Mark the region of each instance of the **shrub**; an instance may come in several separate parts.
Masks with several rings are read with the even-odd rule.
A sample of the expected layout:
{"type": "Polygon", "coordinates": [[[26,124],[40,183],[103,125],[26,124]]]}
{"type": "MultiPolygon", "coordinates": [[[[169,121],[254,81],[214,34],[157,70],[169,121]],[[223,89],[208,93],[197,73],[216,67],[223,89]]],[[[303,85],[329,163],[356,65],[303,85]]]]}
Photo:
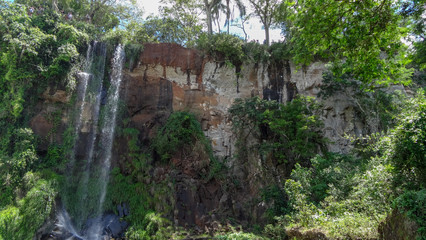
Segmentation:
{"type": "Polygon", "coordinates": [[[337,199],[345,199],[357,182],[354,178],[355,174],[360,173],[364,169],[365,161],[356,158],[350,155],[345,155],[334,153],[328,153],[323,156],[318,155],[310,160],[311,163],[309,168],[296,165],[296,168],[292,172],[291,177],[301,183],[303,188],[303,192],[309,196],[309,199],[317,204],[321,202],[327,196],[332,195],[337,199]]]}
{"type": "Polygon", "coordinates": [[[401,184],[410,189],[419,189],[425,187],[426,179],[426,130],[426,99],[424,90],[419,90],[416,97],[408,100],[402,112],[396,118],[396,126],[389,131],[388,135],[382,137],[376,147],[379,156],[385,161],[393,165],[395,170],[397,185],[401,184]]]}
{"type": "Polygon", "coordinates": [[[173,154],[179,151],[188,151],[192,152],[194,146],[197,141],[203,144],[207,153],[208,153],[211,159],[213,159],[212,151],[210,146],[202,130],[199,122],[198,122],[193,114],[186,112],[173,112],[169,117],[166,123],[158,132],[156,136],[153,140],[153,144],[152,145],[154,149],[159,155],[162,161],[169,160],[173,154]]]}
{"type": "Polygon", "coordinates": [[[198,39],[196,44],[198,49],[202,50],[207,54],[219,60],[223,60],[228,63],[232,64],[233,66],[238,67],[242,64],[244,55],[242,47],[243,45],[243,40],[236,36],[224,33],[219,33],[214,35],[208,34],[202,34],[198,39]]]}
{"type": "Polygon", "coordinates": [[[255,97],[248,99],[237,99],[229,110],[232,120],[233,128],[237,136],[239,136],[239,157],[244,158],[248,147],[254,147],[259,149],[262,158],[272,157],[279,164],[284,164],[290,171],[297,162],[307,165],[309,159],[314,156],[321,148],[326,141],[320,134],[320,127],[322,123],[314,112],[319,106],[310,98],[299,97],[290,102],[285,104],[281,104],[275,101],[268,101],[255,97]],[[249,146],[244,142],[250,134],[261,143],[254,146],[249,146]]]}
{"type": "Polygon", "coordinates": [[[19,201],[17,207],[13,206],[10,206],[0,211],[0,239],[4,240],[15,239],[21,239],[23,240],[32,239],[34,234],[42,225],[46,219],[50,216],[54,203],[57,192],[57,183],[52,180],[39,179],[37,180],[31,177],[27,177],[28,181],[32,179],[36,181],[32,183],[28,182],[27,185],[33,185],[24,198],[19,201]]]}
{"type": "Polygon", "coordinates": [[[271,220],[276,216],[280,216],[289,213],[289,210],[287,202],[287,197],[284,190],[277,185],[271,185],[261,190],[261,196],[263,201],[272,205],[268,208],[266,212],[266,216],[271,220]]]}
{"type": "Polygon", "coordinates": [[[372,159],[367,163],[348,156],[336,154],[328,154],[324,157],[317,156],[311,160],[312,164],[311,168],[297,166],[292,173],[292,179],[286,180],[285,189],[289,199],[289,204],[294,211],[286,215],[287,227],[301,228],[301,231],[317,229],[327,234],[327,237],[334,239],[368,239],[377,237],[377,228],[379,223],[391,209],[391,200],[393,196],[392,187],[392,167],[384,164],[378,159],[372,159]]]}
{"type": "Polygon", "coordinates": [[[146,214],[141,226],[134,226],[129,228],[126,233],[126,238],[130,240],[156,240],[171,239],[174,230],[171,226],[170,221],[164,218],[158,213],[151,212],[146,214]]]}
{"type": "Polygon", "coordinates": [[[215,236],[214,239],[217,240],[265,240],[269,239],[267,238],[250,233],[238,232],[234,232],[236,233],[230,233],[223,235],[215,236]]]}
{"type": "Polygon", "coordinates": [[[266,45],[257,43],[258,42],[247,42],[249,43],[245,43],[242,47],[244,54],[244,61],[250,62],[253,63],[267,63],[270,57],[270,54],[266,45]]]}
{"type": "Polygon", "coordinates": [[[417,223],[419,227],[417,232],[418,236],[417,240],[418,239],[426,239],[426,188],[418,191],[407,191],[395,199],[394,206],[399,209],[406,214],[409,218],[417,223]]]}

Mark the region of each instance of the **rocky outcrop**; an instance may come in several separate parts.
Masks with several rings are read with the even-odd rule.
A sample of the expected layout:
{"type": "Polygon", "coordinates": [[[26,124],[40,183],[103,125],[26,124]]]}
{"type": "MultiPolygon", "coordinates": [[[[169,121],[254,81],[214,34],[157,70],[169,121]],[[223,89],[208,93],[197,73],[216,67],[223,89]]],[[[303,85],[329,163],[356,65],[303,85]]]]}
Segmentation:
{"type": "Polygon", "coordinates": [[[59,87],[50,87],[40,95],[40,100],[33,109],[29,110],[34,113],[34,115],[29,122],[29,125],[35,134],[41,138],[38,145],[39,150],[46,151],[50,143],[62,143],[62,134],[65,130],[68,122],[67,105],[70,101],[70,97],[67,92],[59,87]]]}

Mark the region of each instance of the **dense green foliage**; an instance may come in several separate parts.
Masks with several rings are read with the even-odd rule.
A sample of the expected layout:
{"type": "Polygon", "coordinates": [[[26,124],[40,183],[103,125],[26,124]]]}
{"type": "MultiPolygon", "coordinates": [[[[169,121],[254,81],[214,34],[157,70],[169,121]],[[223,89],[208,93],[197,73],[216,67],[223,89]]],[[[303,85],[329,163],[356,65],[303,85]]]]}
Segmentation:
{"type": "Polygon", "coordinates": [[[367,1],[341,2],[332,0],[322,1],[295,1],[290,0],[282,2],[279,21],[284,23],[287,38],[291,41],[294,60],[298,63],[305,64],[311,63],[317,55],[330,61],[332,70],[335,76],[339,78],[345,74],[349,74],[363,83],[362,88],[393,83],[408,83],[411,70],[404,68],[409,61],[404,54],[405,50],[401,40],[409,31],[401,23],[401,18],[398,12],[399,5],[387,0],[378,1],[372,0],[367,1]]]}
{"type": "Polygon", "coordinates": [[[233,127],[238,137],[240,135],[240,153],[239,157],[243,158],[249,147],[257,148],[263,159],[272,157],[277,164],[284,164],[290,171],[297,162],[306,165],[308,160],[318,152],[325,141],[321,136],[319,132],[322,123],[314,112],[318,107],[312,99],[300,97],[286,104],[281,104],[275,101],[262,100],[257,97],[249,99],[237,99],[229,111],[232,117],[233,127]],[[248,136],[252,136],[260,142],[257,146],[248,146],[245,141],[248,136]]]}
{"type": "Polygon", "coordinates": [[[269,238],[267,238],[253,234],[253,233],[236,232],[234,233],[228,233],[230,234],[216,236],[214,239],[221,240],[265,240],[269,238]]]}
{"type": "Polygon", "coordinates": [[[395,166],[395,171],[401,179],[402,177],[401,183],[410,183],[405,187],[410,188],[425,188],[426,180],[426,163],[425,159],[426,153],[426,99],[424,90],[420,90],[417,94],[417,98],[409,99],[406,103],[402,113],[397,116],[397,125],[391,130],[387,136],[383,137],[379,143],[377,151],[380,155],[395,166]]]}
{"type": "MultiPolygon", "coordinates": [[[[127,204],[131,213],[123,219],[131,224],[126,234],[127,239],[172,239],[187,238],[189,234],[173,225],[167,214],[174,208],[173,181],[168,178],[152,182],[153,165],[166,166],[175,155],[190,156],[196,151],[209,161],[208,172],[199,173],[201,181],[214,180],[221,184],[225,193],[232,184],[244,187],[227,171],[229,160],[249,165],[251,159],[262,174],[273,173],[259,193],[258,199],[267,206],[265,215],[270,224],[261,229],[259,225],[253,227],[257,235],[232,229],[229,233],[212,234],[215,239],[283,239],[290,228],[306,231],[316,229],[331,239],[356,239],[377,238],[377,225],[395,208],[419,225],[418,234],[420,240],[426,236],[425,184],[426,180],[426,100],[424,90],[420,89],[413,97],[386,91],[383,87],[397,83],[408,84],[411,80],[421,87],[425,85],[426,47],[424,39],[426,2],[422,0],[298,1],[250,0],[254,13],[248,13],[242,1],[225,1],[162,0],[170,5],[161,7],[159,16],[150,16],[144,19],[135,1],[93,0],[70,1],[66,0],[17,0],[13,2],[0,0],[0,240],[31,239],[54,212],[57,200],[61,197],[63,202],[82,203],[82,190],[88,190],[87,200],[99,194],[95,177],[89,178],[84,186],[77,180],[71,183],[78,186],[67,193],[60,187],[68,182],[63,178],[65,166],[75,142],[74,126],[68,126],[59,144],[54,137],[68,107],[73,105],[76,98],[76,72],[84,69],[84,59],[89,42],[95,40],[107,43],[109,51],[118,43],[126,44],[126,67],[133,71],[145,43],[176,43],[188,47],[195,47],[216,61],[240,71],[244,62],[271,68],[282,68],[291,61],[301,66],[320,60],[328,63],[320,96],[323,100],[337,93],[349,96],[359,118],[364,124],[378,126],[375,130],[355,139],[354,153],[340,154],[328,152],[325,148],[327,140],[322,137],[322,124],[318,115],[320,107],[314,99],[299,97],[285,104],[253,98],[236,100],[229,111],[237,142],[237,155],[235,159],[217,160],[196,116],[187,112],[174,112],[157,134],[151,146],[144,146],[139,140],[140,134],[136,129],[123,127],[121,137],[127,140],[127,152],[120,156],[125,165],[112,170],[104,211],[116,211],[116,205],[127,204]],[[45,138],[36,137],[28,127],[37,98],[49,87],[65,89],[72,100],[68,105],[52,106],[55,110],[45,116],[52,129],[45,138]],[[255,16],[260,19],[264,27],[267,43],[247,42],[229,33],[221,33],[219,20],[221,12],[226,13],[228,30],[230,25],[232,4],[236,4],[240,10],[242,26],[255,16]],[[283,28],[284,40],[269,45],[269,29],[275,26],[283,28]],[[203,34],[203,20],[207,20],[208,32],[203,34]],[[218,29],[218,34],[212,34],[214,20],[218,29]],[[47,148],[37,148],[42,142],[47,148]]],[[[86,204],[87,213],[77,215],[78,209],[70,207],[69,212],[82,223],[97,206],[86,204]]]]}
{"type": "Polygon", "coordinates": [[[238,67],[242,64],[243,54],[242,45],[243,47],[243,41],[239,38],[235,36],[229,34],[223,33],[212,35],[202,34],[197,40],[197,48],[198,48],[204,51],[210,56],[211,56],[215,59],[225,60],[224,61],[232,66],[238,66],[238,67]]]}
{"type": "Polygon", "coordinates": [[[159,155],[161,160],[164,161],[170,160],[174,153],[180,152],[185,155],[193,151],[198,141],[207,153],[211,159],[213,158],[211,148],[201,128],[200,124],[193,114],[186,112],[174,112],[169,117],[166,123],[159,131],[156,137],[153,141],[153,148],[159,155]]]}
{"type": "Polygon", "coordinates": [[[70,86],[75,86],[73,76],[67,76],[73,64],[79,55],[78,50],[85,46],[88,39],[88,35],[72,26],[67,24],[62,24],[63,19],[55,12],[46,9],[42,14],[30,17],[27,13],[27,9],[23,6],[0,1],[0,33],[3,37],[0,40],[0,52],[1,56],[0,69],[0,79],[2,98],[0,107],[1,113],[0,117],[2,120],[13,121],[21,115],[27,92],[36,82],[38,87],[46,87],[47,83],[52,82],[64,82],[70,86]]]}
{"type": "Polygon", "coordinates": [[[331,238],[339,238],[347,236],[351,238],[360,238],[377,237],[377,225],[390,211],[394,205],[408,214],[407,216],[417,222],[419,227],[418,236],[424,236],[425,223],[424,192],[425,175],[424,164],[425,157],[424,148],[424,108],[425,100],[423,91],[419,91],[416,98],[406,100],[402,103],[406,108],[397,116],[395,125],[377,141],[372,143],[370,159],[362,159],[351,156],[343,156],[332,154],[325,157],[316,157],[312,159],[312,168],[305,168],[298,166],[293,170],[291,179],[286,181],[286,191],[289,196],[290,204],[295,211],[287,216],[285,221],[290,223],[290,227],[301,227],[305,229],[323,229],[331,238]],[[395,200],[395,205],[391,204],[395,200]]]}
{"type": "Polygon", "coordinates": [[[416,191],[408,191],[403,194],[396,199],[395,200],[395,207],[396,207],[403,212],[405,212],[409,218],[417,223],[419,227],[418,231],[418,235],[420,239],[424,239],[426,236],[426,190],[424,187],[422,190],[416,191]]]}

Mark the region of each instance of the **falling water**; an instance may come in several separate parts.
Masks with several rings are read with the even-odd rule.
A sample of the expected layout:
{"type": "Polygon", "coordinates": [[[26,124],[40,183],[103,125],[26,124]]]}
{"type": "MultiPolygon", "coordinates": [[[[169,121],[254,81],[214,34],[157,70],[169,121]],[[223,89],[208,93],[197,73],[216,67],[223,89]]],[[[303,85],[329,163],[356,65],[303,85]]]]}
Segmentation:
{"type": "MultiPolygon", "coordinates": [[[[91,74],[87,73],[90,69],[93,58],[93,49],[96,48],[96,41],[93,48],[91,44],[89,44],[86,55],[85,67],[84,68],[85,72],[78,73],[78,79],[79,81],[77,91],[77,98],[76,113],[76,117],[74,125],[74,135],[75,137],[70,159],[69,165],[70,169],[73,169],[75,164],[75,154],[76,152],[75,143],[78,142],[79,136],[78,132],[80,131],[82,123],[83,116],[83,112],[85,107],[87,87],[91,74]]],[[[71,174],[68,175],[71,176],[71,174]]]]}
{"type": "MultiPolygon", "coordinates": [[[[122,77],[122,71],[124,59],[124,50],[122,46],[118,45],[115,51],[112,63],[111,84],[108,93],[107,102],[105,106],[104,122],[102,126],[100,141],[100,175],[98,179],[100,190],[100,195],[98,204],[97,215],[98,216],[102,215],[103,206],[107,190],[107,185],[109,181],[109,177],[112,148],[116,124],[116,119],[119,100],[119,93],[122,77]]],[[[99,239],[102,233],[101,219],[99,218],[89,230],[87,235],[89,239],[99,239]]]]}
{"type": "Polygon", "coordinates": [[[85,156],[85,165],[83,165],[82,174],[81,180],[78,185],[81,195],[79,201],[80,210],[79,214],[80,222],[86,219],[91,210],[84,207],[87,202],[92,200],[88,198],[88,190],[89,180],[92,168],[93,157],[95,149],[95,143],[97,138],[99,117],[101,102],[102,93],[105,63],[106,49],[106,44],[101,44],[99,55],[104,56],[98,60],[92,69],[97,79],[93,81],[92,88],[95,94],[91,95],[93,104],[92,110],[92,127],[90,132],[86,143],[87,145],[85,156]]]}
{"type": "Polygon", "coordinates": [[[78,233],[82,231],[83,226],[89,215],[96,213],[87,208],[91,205],[87,203],[88,188],[87,187],[94,153],[99,117],[101,101],[102,83],[104,76],[106,53],[106,45],[102,43],[93,42],[93,46],[89,44],[86,57],[86,62],[84,66],[84,72],[78,73],[79,81],[79,85],[77,91],[77,104],[75,108],[76,116],[74,124],[74,142],[67,171],[67,184],[65,193],[62,194],[64,207],[58,214],[58,227],[67,231],[76,237],[81,238],[78,233]]]}
{"type": "Polygon", "coordinates": [[[57,215],[58,220],[57,227],[71,234],[70,240],[74,237],[79,239],[94,240],[103,239],[103,207],[106,195],[109,176],[112,148],[115,130],[120,88],[124,58],[124,50],[121,45],[117,46],[112,63],[112,70],[107,100],[102,112],[102,121],[100,121],[100,112],[102,101],[104,70],[106,54],[106,48],[105,44],[95,42],[88,50],[86,59],[85,72],[79,74],[80,80],[77,95],[76,117],[74,128],[75,140],[68,166],[67,189],[63,197],[64,208],[57,215]],[[99,122],[103,122],[98,131],[99,122]]]}

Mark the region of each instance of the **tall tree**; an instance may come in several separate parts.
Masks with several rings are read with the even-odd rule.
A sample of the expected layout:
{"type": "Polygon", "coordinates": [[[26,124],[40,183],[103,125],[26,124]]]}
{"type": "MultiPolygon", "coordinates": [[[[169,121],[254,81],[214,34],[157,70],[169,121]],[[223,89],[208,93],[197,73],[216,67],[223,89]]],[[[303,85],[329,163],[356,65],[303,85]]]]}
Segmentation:
{"type": "Polygon", "coordinates": [[[221,0],[204,0],[204,11],[205,9],[208,30],[208,34],[212,34],[213,32],[212,24],[213,20],[213,10],[217,5],[221,3],[221,0]]]}
{"type": "MultiPolygon", "coordinates": [[[[235,20],[231,20],[233,21],[232,25],[242,29],[243,32],[245,36],[245,41],[247,40],[248,36],[247,31],[246,33],[245,25],[248,21],[251,18],[252,14],[247,14],[246,7],[242,1],[240,0],[235,0],[236,5],[239,11],[239,17],[234,21],[235,20]]],[[[229,30],[230,20],[227,20],[228,24],[228,32],[229,30]]]]}
{"type": "MultiPolygon", "coordinates": [[[[225,10],[226,18],[227,33],[229,34],[230,30],[231,20],[232,22],[231,7],[231,0],[226,0],[226,4],[224,10],[225,10]]],[[[234,8],[236,5],[240,13],[240,17],[245,16],[246,14],[246,9],[244,4],[242,0],[234,0],[233,8],[234,8]]]]}
{"type": "Polygon", "coordinates": [[[402,2],[401,12],[400,12],[403,18],[408,21],[411,28],[411,35],[412,37],[408,39],[411,40],[414,47],[413,60],[416,65],[422,69],[426,69],[426,44],[425,40],[426,36],[425,34],[426,28],[426,19],[425,15],[426,9],[426,0],[406,0],[402,2]]]}
{"type": "Polygon", "coordinates": [[[215,4],[212,10],[212,14],[213,20],[217,26],[218,27],[218,31],[219,33],[221,32],[220,23],[220,17],[222,12],[226,12],[226,7],[221,1],[217,4],[215,4]]]}
{"type": "Polygon", "coordinates": [[[201,32],[203,27],[201,21],[199,17],[203,12],[203,5],[195,0],[162,0],[161,2],[165,4],[164,6],[160,7],[160,13],[163,18],[169,18],[174,20],[172,21],[177,21],[180,29],[183,33],[183,40],[182,44],[188,47],[193,46],[195,40],[201,32]]]}
{"type": "Polygon", "coordinates": [[[251,5],[254,9],[255,14],[259,17],[263,25],[265,33],[265,41],[268,46],[270,42],[269,30],[273,22],[274,16],[280,2],[279,0],[249,0],[249,1],[251,5]]]}

